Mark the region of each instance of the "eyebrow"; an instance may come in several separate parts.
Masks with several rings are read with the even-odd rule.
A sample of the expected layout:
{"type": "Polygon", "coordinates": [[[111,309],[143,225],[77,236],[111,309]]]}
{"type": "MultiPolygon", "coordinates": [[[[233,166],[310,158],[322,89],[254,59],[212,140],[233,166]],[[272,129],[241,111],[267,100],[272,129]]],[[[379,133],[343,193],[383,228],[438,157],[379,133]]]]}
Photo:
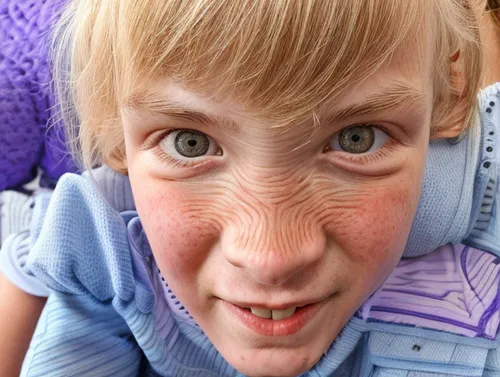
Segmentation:
{"type": "Polygon", "coordinates": [[[131,98],[125,107],[126,108],[140,113],[143,112],[149,113],[155,116],[166,116],[176,118],[180,120],[186,121],[203,125],[209,127],[215,127],[224,128],[237,129],[240,127],[233,121],[224,117],[218,117],[209,115],[186,106],[185,104],[175,102],[175,100],[159,98],[157,96],[147,93],[142,93],[131,98]]]}
{"type": "Polygon", "coordinates": [[[330,124],[344,120],[351,119],[370,114],[378,114],[390,111],[396,109],[400,111],[408,111],[425,110],[426,94],[409,84],[402,82],[398,82],[393,85],[383,88],[379,91],[366,97],[362,103],[349,105],[337,111],[329,112],[325,111],[326,115],[320,118],[320,124],[330,124]]]}
{"type": "MultiPolygon", "coordinates": [[[[366,97],[362,103],[353,104],[333,112],[325,111],[323,115],[318,118],[320,127],[322,125],[327,126],[343,120],[352,119],[370,114],[379,114],[396,109],[400,111],[406,111],[425,110],[425,105],[426,95],[421,91],[410,84],[402,82],[396,82],[395,84],[383,88],[377,92],[366,97]]],[[[156,116],[166,116],[211,127],[238,129],[238,124],[228,118],[211,116],[186,106],[186,105],[167,98],[161,98],[151,93],[144,92],[136,95],[130,99],[125,107],[130,110],[149,113],[156,116]]]]}

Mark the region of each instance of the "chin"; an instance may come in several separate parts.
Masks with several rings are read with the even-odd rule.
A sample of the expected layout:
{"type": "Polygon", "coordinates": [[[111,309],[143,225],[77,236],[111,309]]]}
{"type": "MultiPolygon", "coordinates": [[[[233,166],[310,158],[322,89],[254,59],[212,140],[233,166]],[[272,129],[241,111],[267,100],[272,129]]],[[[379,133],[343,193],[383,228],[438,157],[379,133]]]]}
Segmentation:
{"type": "Polygon", "coordinates": [[[313,355],[310,350],[282,349],[266,349],[247,351],[238,353],[236,352],[231,352],[223,357],[236,369],[241,373],[248,377],[296,377],[310,370],[319,360],[322,354],[321,352],[317,355],[313,355]]]}

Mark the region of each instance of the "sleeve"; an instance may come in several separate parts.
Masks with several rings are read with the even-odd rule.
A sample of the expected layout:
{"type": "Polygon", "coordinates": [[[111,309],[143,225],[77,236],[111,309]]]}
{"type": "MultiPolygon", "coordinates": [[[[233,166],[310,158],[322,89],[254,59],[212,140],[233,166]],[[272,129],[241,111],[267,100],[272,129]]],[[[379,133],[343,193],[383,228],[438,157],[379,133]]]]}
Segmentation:
{"type": "Polygon", "coordinates": [[[481,132],[480,127],[473,127],[465,132],[464,137],[459,140],[450,140],[446,139],[432,140],[429,145],[421,190],[420,198],[404,254],[405,257],[415,257],[429,253],[441,246],[448,243],[458,244],[468,235],[473,210],[473,198],[477,183],[477,178],[482,178],[482,173],[477,172],[478,161],[480,156],[481,132]]]}
{"type": "Polygon", "coordinates": [[[26,265],[27,271],[37,277],[52,291],[68,294],[89,295],[102,302],[111,300],[116,296],[127,302],[133,299],[135,290],[135,283],[130,252],[127,227],[120,213],[111,206],[88,179],[74,174],[66,174],[60,180],[48,203],[45,196],[38,197],[35,207],[34,219],[31,226],[32,246],[26,265]]]}
{"type": "Polygon", "coordinates": [[[31,241],[28,230],[19,233],[10,235],[5,241],[0,252],[0,271],[16,286],[23,291],[34,296],[44,297],[48,297],[50,292],[42,282],[25,270],[26,261],[30,251],[31,241]]]}
{"type": "Polygon", "coordinates": [[[110,303],[103,303],[95,300],[90,296],[55,293],[50,296],[38,325],[23,365],[21,377],[44,377],[51,376],[80,377],[88,376],[97,377],[109,377],[113,376],[134,377],[138,376],[142,360],[142,353],[123,318],[118,315],[110,303]]]}
{"type": "Polygon", "coordinates": [[[429,145],[420,199],[404,254],[405,257],[414,257],[426,254],[447,243],[459,244],[464,243],[475,248],[500,255],[500,222],[498,218],[499,165],[500,109],[500,82],[482,90],[478,98],[479,106],[479,113],[476,118],[477,123],[472,125],[457,139],[445,139],[433,140],[429,145]]]}
{"type": "MultiPolygon", "coordinates": [[[[49,291],[41,281],[27,271],[26,264],[33,244],[32,240],[38,240],[52,196],[52,191],[42,190],[32,198],[27,197],[23,202],[30,202],[23,206],[29,208],[29,217],[24,220],[22,227],[17,227],[19,233],[11,235],[5,242],[0,253],[0,269],[9,279],[16,286],[27,293],[37,296],[48,297],[49,291]],[[29,228],[32,216],[31,229],[20,231],[22,229],[29,228]]],[[[95,189],[114,210],[121,211],[135,208],[128,177],[121,175],[104,166],[84,175],[88,181],[96,184],[95,189]]],[[[5,223],[3,215],[0,222],[3,230],[5,223]]],[[[0,205],[1,212],[5,213],[5,206],[0,205]]],[[[0,202],[2,202],[2,197],[4,193],[0,193],[0,202]]],[[[98,202],[97,198],[92,202],[98,202]]],[[[0,234],[5,235],[2,230],[0,234]]],[[[21,193],[19,196],[25,197],[21,193]]],[[[20,212],[20,208],[15,212],[20,212]]],[[[110,212],[109,208],[105,209],[110,212]]]]}
{"type": "Polygon", "coordinates": [[[23,367],[22,377],[50,376],[138,376],[142,357],[142,352],[125,320],[115,309],[115,300],[129,303],[135,298],[135,284],[126,225],[120,214],[101,197],[93,184],[84,177],[71,174],[62,177],[49,202],[47,197],[39,197],[31,230],[32,243],[26,266],[27,271],[37,277],[51,292],[41,320],[35,333],[23,367]]]}

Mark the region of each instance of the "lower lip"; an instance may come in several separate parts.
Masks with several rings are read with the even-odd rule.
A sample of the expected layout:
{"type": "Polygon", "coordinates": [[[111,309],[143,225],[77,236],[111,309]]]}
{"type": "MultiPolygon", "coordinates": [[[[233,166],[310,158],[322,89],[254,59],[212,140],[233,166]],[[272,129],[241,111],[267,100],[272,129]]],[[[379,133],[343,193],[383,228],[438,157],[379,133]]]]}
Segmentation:
{"type": "Polygon", "coordinates": [[[237,318],[241,323],[251,330],[261,335],[270,336],[287,336],[292,335],[298,332],[317,315],[323,302],[307,305],[298,309],[291,317],[280,320],[275,320],[262,318],[255,315],[249,310],[244,309],[228,302],[222,300],[225,306],[233,317],[237,318]]]}

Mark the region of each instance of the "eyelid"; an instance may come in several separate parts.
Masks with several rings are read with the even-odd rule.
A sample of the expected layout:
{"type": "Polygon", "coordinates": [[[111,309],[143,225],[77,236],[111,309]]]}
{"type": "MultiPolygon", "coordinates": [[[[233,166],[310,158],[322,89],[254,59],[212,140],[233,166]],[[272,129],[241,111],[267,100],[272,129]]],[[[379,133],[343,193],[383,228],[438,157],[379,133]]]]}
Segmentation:
{"type": "Polygon", "coordinates": [[[195,166],[199,166],[203,164],[201,161],[193,159],[194,160],[178,160],[173,158],[162,150],[159,145],[151,150],[152,152],[158,160],[162,163],[168,164],[168,165],[172,166],[172,165],[176,168],[189,168],[195,166]]]}
{"type": "MultiPolygon", "coordinates": [[[[176,159],[163,150],[160,145],[161,141],[165,139],[169,135],[174,132],[186,130],[189,131],[192,129],[184,128],[173,128],[171,129],[163,130],[150,136],[142,145],[140,150],[146,151],[150,150],[157,159],[162,163],[167,164],[176,168],[184,168],[201,167],[210,162],[210,157],[214,157],[213,155],[183,159],[176,159]]],[[[217,144],[218,148],[221,148],[217,142],[212,137],[202,132],[217,144]]],[[[199,133],[201,132],[193,129],[192,131],[199,133]]]]}
{"type": "Polygon", "coordinates": [[[355,154],[345,152],[335,151],[329,152],[337,154],[336,157],[345,161],[361,165],[371,164],[376,162],[391,155],[393,151],[397,150],[399,145],[391,138],[389,138],[385,145],[373,153],[355,154]]]}
{"type": "Polygon", "coordinates": [[[166,129],[168,130],[164,130],[156,132],[147,137],[143,144],[140,146],[140,150],[143,151],[147,151],[152,149],[156,147],[162,139],[172,132],[176,130],[177,129],[166,129]]]}
{"type": "Polygon", "coordinates": [[[334,154],[336,158],[347,162],[351,164],[363,165],[372,164],[382,159],[387,157],[399,147],[402,143],[399,142],[393,137],[391,132],[386,129],[388,128],[376,122],[365,122],[363,123],[353,124],[342,128],[335,133],[329,140],[329,142],[324,153],[327,154],[334,154]],[[373,152],[368,152],[359,154],[351,153],[341,150],[331,150],[330,145],[330,140],[336,137],[344,130],[355,126],[371,126],[383,132],[387,135],[387,140],[382,147],[373,152]]]}

